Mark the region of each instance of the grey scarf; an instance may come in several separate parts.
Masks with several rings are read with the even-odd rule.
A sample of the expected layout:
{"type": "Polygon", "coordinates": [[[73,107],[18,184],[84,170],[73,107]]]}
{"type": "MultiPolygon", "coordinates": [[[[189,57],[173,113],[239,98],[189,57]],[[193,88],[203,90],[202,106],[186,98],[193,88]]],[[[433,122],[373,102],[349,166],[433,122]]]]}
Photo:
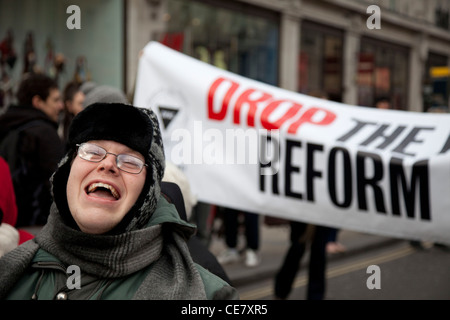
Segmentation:
{"type": "Polygon", "coordinates": [[[66,226],[57,211],[56,206],[53,206],[48,223],[33,241],[30,241],[11,252],[0,260],[0,299],[4,298],[29,265],[38,249],[42,248],[68,265],[74,264],[79,266],[82,271],[101,278],[115,278],[129,275],[152,264],[151,270],[135,294],[133,298],[138,300],[157,299],[206,299],[203,282],[193,262],[183,236],[177,232],[162,232],[162,229],[171,225],[164,226],[157,224],[146,228],[117,235],[90,235],[66,226]],[[163,234],[171,234],[164,238],[163,234]]]}

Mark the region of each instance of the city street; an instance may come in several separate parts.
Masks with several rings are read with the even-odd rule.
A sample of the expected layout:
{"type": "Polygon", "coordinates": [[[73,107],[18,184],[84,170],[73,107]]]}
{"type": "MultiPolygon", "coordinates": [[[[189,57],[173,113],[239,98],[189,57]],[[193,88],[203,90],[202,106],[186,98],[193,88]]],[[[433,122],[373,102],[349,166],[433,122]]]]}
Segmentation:
{"type": "MultiPolygon", "coordinates": [[[[417,250],[413,248],[405,241],[365,253],[329,263],[327,274],[327,300],[450,300],[450,252],[431,246],[422,250],[417,250]],[[380,269],[380,289],[368,289],[367,282],[372,273],[366,273],[369,265],[377,265],[380,269]]],[[[251,299],[273,299],[273,278],[252,284],[239,287],[242,300],[251,299]]],[[[307,280],[307,271],[304,267],[296,279],[293,290],[288,300],[305,300],[307,280]]]]}
{"type": "MultiPolygon", "coordinates": [[[[425,241],[421,250],[410,245],[409,241],[405,240],[384,238],[350,231],[341,231],[342,242],[348,249],[346,253],[329,256],[327,271],[327,281],[326,300],[450,300],[450,250],[425,241]],[[367,283],[374,284],[375,273],[367,268],[372,265],[378,266],[378,288],[369,289],[367,283]]],[[[261,254],[262,258],[261,265],[255,268],[246,268],[242,262],[223,266],[239,291],[242,300],[274,300],[273,291],[274,275],[287,249],[287,228],[280,227],[272,228],[263,225],[262,232],[261,254]]],[[[301,269],[296,278],[293,289],[288,300],[305,300],[307,280],[307,266],[308,252],[303,259],[301,269]]],[[[218,251],[219,244],[215,243],[211,249],[218,251]]]]}

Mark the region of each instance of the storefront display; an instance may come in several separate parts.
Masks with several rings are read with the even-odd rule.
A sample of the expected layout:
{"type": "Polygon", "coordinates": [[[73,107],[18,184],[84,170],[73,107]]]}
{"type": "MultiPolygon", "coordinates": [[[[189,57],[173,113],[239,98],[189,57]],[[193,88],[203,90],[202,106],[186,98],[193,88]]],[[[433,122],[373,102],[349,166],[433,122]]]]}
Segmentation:
{"type": "Polygon", "coordinates": [[[165,27],[165,31],[160,33],[158,41],[174,49],[192,56],[200,60],[249,78],[274,85],[278,83],[279,18],[276,13],[260,8],[239,3],[215,1],[191,1],[169,0],[167,6],[165,27]]]}

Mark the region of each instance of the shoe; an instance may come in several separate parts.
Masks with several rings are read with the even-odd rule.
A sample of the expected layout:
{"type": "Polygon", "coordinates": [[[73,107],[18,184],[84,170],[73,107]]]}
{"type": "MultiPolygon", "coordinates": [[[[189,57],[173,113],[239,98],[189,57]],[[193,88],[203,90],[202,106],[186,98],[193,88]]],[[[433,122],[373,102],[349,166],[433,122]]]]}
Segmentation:
{"type": "Polygon", "coordinates": [[[410,240],[412,241],[409,241],[410,245],[417,250],[423,250],[424,248],[421,241],[414,240],[410,240]]]}
{"type": "Polygon", "coordinates": [[[260,263],[260,259],[258,255],[255,251],[251,249],[247,249],[246,251],[245,264],[247,267],[255,267],[259,265],[260,263]]]}
{"type": "Polygon", "coordinates": [[[328,242],[326,246],[326,249],[327,253],[331,254],[344,253],[346,250],[346,248],[341,244],[337,242],[328,242]]]}
{"type": "Polygon", "coordinates": [[[226,250],[219,255],[217,259],[220,264],[228,264],[232,263],[237,262],[241,259],[240,258],[238,251],[235,249],[231,249],[231,248],[226,250]]]}
{"type": "Polygon", "coordinates": [[[439,243],[434,243],[434,247],[438,248],[444,251],[450,251],[450,247],[447,245],[439,243]]]}

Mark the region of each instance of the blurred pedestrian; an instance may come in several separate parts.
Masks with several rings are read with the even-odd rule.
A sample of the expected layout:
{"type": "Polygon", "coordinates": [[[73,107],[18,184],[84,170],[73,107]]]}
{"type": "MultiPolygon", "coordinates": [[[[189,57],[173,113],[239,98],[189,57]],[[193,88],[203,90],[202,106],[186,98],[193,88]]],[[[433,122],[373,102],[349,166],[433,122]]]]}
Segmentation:
{"type": "Polygon", "coordinates": [[[227,264],[239,261],[240,259],[240,254],[237,246],[240,227],[239,217],[242,215],[244,219],[244,233],[246,242],[244,252],[245,256],[245,260],[244,262],[247,267],[255,267],[259,265],[261,261],[259,254],[259,215],[254,213],[246,212],[225,207],[221,209],[223,213],[222,214],[224,224],[226,249],[217,257],[220,264],[227,264]]]}
{"type": "Polygon", "coordinates": [[[19,233],[14,227],[7,223],[3,222],[3,212],[1,208],[0,209],[0,257],[11,251],[17,247],[19,242],[19,233]]]}
{"type": "MultiPolygon", "coordinates": [[[[346,251],[346,248],[339,242],[337,240],[340,229],[334,228],[329,228],[328,237],[326,247],[326,252],[332,254],[338,253],[342,253],[346,251]]],[[[326,100],[330,99],[328,95],[325,91],[321,90],[314,90],[309,93],[309,95],[326,100]]]]}
{"type": "Polygon", "coordinates": [[[193,207],[197,204],[197,199],[191,190],[189,181],[187,177],[182,170],[173,163],[169,161],[166,161],[166,165],[163,178],[162,180],[164,181],[176,183],[179,187],[182,193],[184,206],[186,211],[186,220],[189,221],[192,214],[193,207]]]}
{"type": "MultiPolygon", "coordinates": [[[[193,194],[191,190],[189,180],[182,170],[170,161],[166,161],[166,165],[162,181],[163,181],[161,188],[162,193],[170,198],[170,202],[174,204],[181,218],[188,222],[189,222],[193,212],[193,208],[197,205],[197,199],[193,194]]],[[[207,246],[202,242],[202,238],[198,234],[198,225],[196,234],[189,238],[187,242],[190,253],[194,262],[198,263],[203,267],[221,278],[230,284],[230,280],[225,271],[214,255],[209,251],[207,246]]]]}
{"type": "Polygon", "coordinates": [[[64,89],[63,94],[64,111],[61,114],[58,132],[59,135],[64,142],[67,141],[68,130],[74,116],[83,110],[84,106],[83,105],[85,99],[85,95],[80,88],[80,84],[76,81],[72,81],[67,83],[64,89]]]}
{"type": "Polygon", "coordinates": [[[16,224],[17,216],[17,208],[16,199],[9,167],[6,161],[0,155],[0,208],[3,214],[3,221],[13,226],[16,224]]]}
{"type": "MultiPolygon", "coordinates": [[[[449,112],[447,107],[446,106],[442,106],[438,105],[440,106],[434,106],[430,107],[425,111],[428,113],[447,113],[449,112]]],[[[422,241],[418,240],[410,240],[409,242],[412,247],[418,250],[423,250],[424,248],[422,241]]],[[[445,250],[450,250],[449,246],[444,244],[438,243],[434,243],[434,246],[445,250]]]]}
{"type": "Polygon", "coordinates": [[[56,167],[63,154],[63,144],[57,133],[57,125],[59,114],[63,108],[61,94],[55,81],[43,74],[30,74],[20,83],[17,95],[18,105],[10,106],[6,112],[0,116],[0,154],[8,163],[13,181],[18,210],[17,227],[45,224],[51,204],[50,183],[49,179],[56,167]]]}
{"type": "Polygon", "coordinates": [[[52,177],[54,200],[48,222],[37,236],[0,259],[0,299],[59,299],[101,299],[140,300],[161,299],[232,299],[238,297],[237,291],[221,279],[194,263],[187,247],[186,240],[195,233],[195,227],[181,219],[173,204],[169,203],[161,193],[161,182],[165,166],[164,150],[158,121],[153,111],[122,104],[109,104],[99,103],[87,107],[74,118],[69,131],[67,152],[52,177]],[[79,285],[70,284],[70,275],[65,272],[69,266],[79,267],[79,285]]]}
{"type": "Polygon", "coordinates": [[[111,86],[105,85],[99,85],[95,82],[89,81],[81,83],[76,80],[68,82],[63,92],[64,104],[64,111],[61,118],[58,133],[62,137],[63,141],[67,141],[67,137],[68,129],[73,118],[76,115],[80,112],[87,106],[97,102],[112,103],[119,103],[130,104],[124,93],[120,90],[111,86]]]}
{"type": "Polygon", "coordinates": [[[290,240],[291,244],[286,254],[282,264],[275,277],[274,292],[276,299],[287,299],[292,289],[293,283],[297,274],[300,270],[301,262],[305,252],[309,246],[310,257],[309,255],[308,275],[307,300],[323,300],[325,295],[326,285],[326,278],[325,274],[327,262],[326,251],[326,245],[329,231],[329,227],[317,226],[291,220],[290,225],[291,229],[290,236],[290,240]]]}
{"type": "Polygon", "coordinates": [[[14,227],[17,214],[17,210],[16,201],[8,164],[6,162],[1,156],[0,158],[0,257],[17,247],[19,243],[19,233],[14,227]]]}
{"type": "Polygon", "coordinates": [[[83,104],[83,108],[97,102],[112,103],[116,103],[131,104],[123,91],[112,86],[106,85],[100,85],[91,81],[89,81],[82,84],[80,88],[83,93],[85,94],[85,98],[83,104]]]}
{"type": "Polygon", "coordinates": [[[329,232],[327,241],[326,248],[327,253],[333,254],[340,253],[344,253],[346,250],[345,246],[341,244],[338,240],[338,234],[340,230],[341,229],[333,228],[329,228],[329,232]]]}
{"type": "MultiPolygon", "coordinates": [[[[18,242],[11,241],[15,245],[8,248],[13,248],[35,237],[29,232],[25,230],[15,228],[17,221],[17,206],[15,194],[12,180],[9,167],[6,161],[0,156],[0,210],[2,218],[0,221],[2,231],[0,233],[3,234],[3,241],[11,235],[15,238],[18,233],[18,242]]],[[[3,248],[1,251],[5,254],[8,246],[0,244],[3,248]]]]}
{"type": "Polygon", "coordinates": [[[28,31],[26,35],[24,44],[24,48],[23,53],[24,53],[23,60],[23,69],[22,74],[26,76],[26,75],[38,73],[40,71],[38,66],[37,65],[37,57],[34,45],[34,35],[32,31],[28,31]]]}
{"type": "Polygon", "coordinates": [[[390,101],[388,97],[382,96],[375,100],[375,108],[380,109],[389,110],[387,109],[392,109],[392,106],[390,101]]]}

